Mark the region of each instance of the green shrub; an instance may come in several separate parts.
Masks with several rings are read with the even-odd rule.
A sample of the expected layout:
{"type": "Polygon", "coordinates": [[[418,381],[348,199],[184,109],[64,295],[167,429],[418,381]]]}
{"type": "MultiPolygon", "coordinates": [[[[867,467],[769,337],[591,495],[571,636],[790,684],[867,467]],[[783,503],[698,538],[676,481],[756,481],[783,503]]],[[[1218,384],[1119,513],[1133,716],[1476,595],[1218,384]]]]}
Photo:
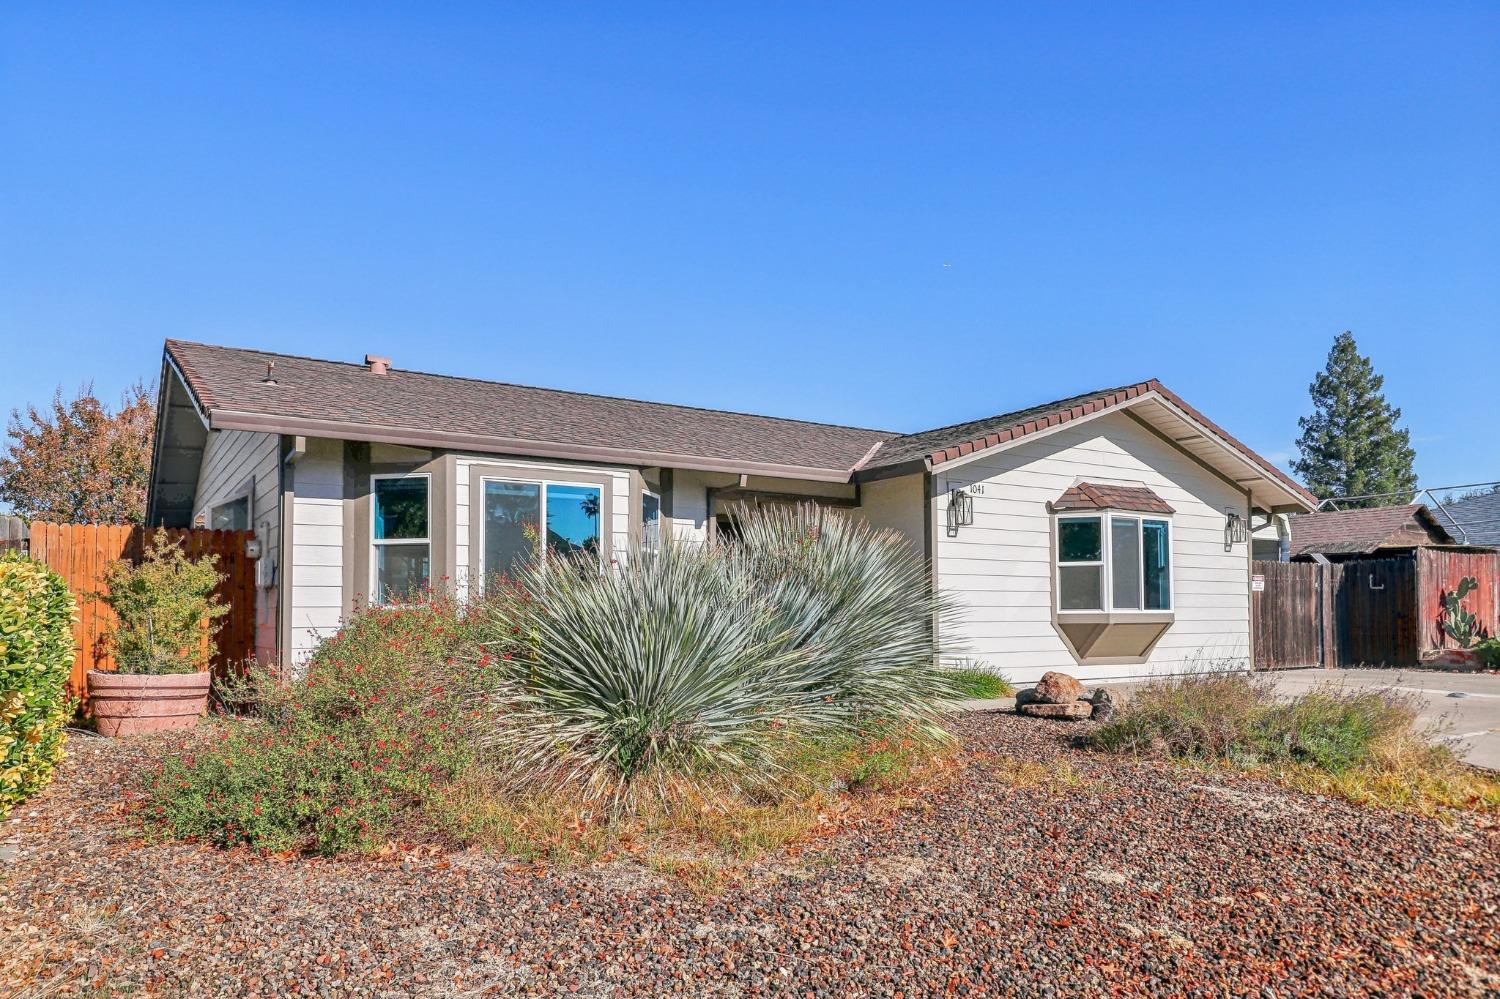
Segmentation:
{"type": "Polygon", "coordinates": [[[478,704],[482,703],[487,666],[473,669],[473,628],[452,598],[427,596],[410,605],[361,610],[317,649],[302,678],[289,682],[269,671],[255,671],[232,698],[256,705],[258,719],[224,719],[210,740],[166,761],[152,782],[155,816],[176,835],[199,838],[224,846],[244,844],[276,850],[312,850],[329,855],[379,844],[405,825],[424,823],[423,805],[473,759],[478,704]]]}
{"type": "Polygon", "coordinates": [[[102,575],[109,591],[91,595],[111,606],[118,619],[108,636],[120,673],[161,674],[207,671],[212,655],[213,622],[230,610],[212,594],[223,577],[217,570],[218,556],[210,555],[191,560],[181,546],[171,541],[165,531],[157,531],[138,565],[122,559],[111,563],[102,575]]]}
{"type": "Polygon", "coordinates": [[[1474,650],[1481,665],[1487,668],[1493,669],[1500,668],[1500,638],[1492,637],[1475,644],[1474,650]]]}
{"type": "Polygon", "coordinates": [[[1094,730],[1092,744],[1110,751],[1219,763],[1270,773],[1300,788],[1341,795],[1356,801],[1429,811],[1436,807],[1500,808],[1500,784],[1461,764],[1447,747],[1430,744],[1430,731],[1417,727],[1418,704],[1414,697],[1390,690],[1352,691],[1327,685],[1287,699],[1276,695],[1273,681],[1262,675],[1218,673],[1154,681],[1134,689],[1114,720],[1094,730]]]}
{"type": "Polygon", "coordinates": [[[935,706],[951,689],[933,666],[932,619],[946,607],[929,589],[924,563],[903,539],[831,513],[808,507],[742,515],[738,541],[717,545],[666,544],[658,553],[633,552],[617,567],[603,573],[590,557],[552,558],[521,569],[495,606],[488,648],[506,664],[505,679],[492,702],[497,712],[492,741],[521,785],[577,787],[618,802],[627,790],[665,793],[679,777],[721,777],[747,786],[772,782],[782,773],[788,745],[853,729],[870,720],[904,718],[936,731],[935,706]]]}
{"type": "Polygon", "coordinates": [[[64,689],[74,661],[73,625],[76,614],[75,602],[62,578],[42,564],[13,552],[0,554],[0,819],[6,818],[12,807],[47,784],[63,755],[64,727],[74,708],[64,689]]]}
{"type": "Polygon", "coordinates": [[[1015,694],[1015,686],[1003,675],[978,666],[962,666],[946,671],[945,678],[952,686],[954,696],[972,699],[993,699],[1009,697],[1015,694]]]}

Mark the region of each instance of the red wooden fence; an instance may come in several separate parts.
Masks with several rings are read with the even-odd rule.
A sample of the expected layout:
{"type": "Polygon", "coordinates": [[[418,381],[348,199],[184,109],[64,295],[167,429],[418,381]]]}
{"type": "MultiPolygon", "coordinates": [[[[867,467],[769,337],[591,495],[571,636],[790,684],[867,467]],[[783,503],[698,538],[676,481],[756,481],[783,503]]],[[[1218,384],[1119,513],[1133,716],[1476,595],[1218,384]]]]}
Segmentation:
{"type": "MultiPolygon", "coordinates": [[[[87,593],[108,591],[102,577],[108,563],[121,559],[138,560],[157,530],[125,525],[52,524],[38,522],[30,524],[30,554],[63,577],[78,603],[79,618],[74,630],[77,652],[68,688],[76,697],[86,698],[86,675],[89,669],[114,670],[116,666],[104,640],[116,616],[103,601],[88,598],[87,593]]],[[[219,556],[218,569],[223,577],[215,593],[231,609],[219,622],[212,664],[218,673],[253,656],[255,640],[255,608],[254,561],[245,556],[246,542],[254,532],[166,529],[169,538],[185,545],[189,555],[195,558],[211,554],[219,556]]]]}
{"type": "Polygon", "coordinates": [[[1421,630],[1422,648],[1426,650],[1451,649],[1459,646],[1445,634],[1440,623],[1444,610],[1440,599],[1455,590],[1460,580],[1465,576],[1474,577],[1479,587],[1463,598],[1462,606],[1475,614],[1486,635],[1500,634],[1500,555],[1460,553],[1422,548],[1417,556],[1417,615],[1421,630]]]}

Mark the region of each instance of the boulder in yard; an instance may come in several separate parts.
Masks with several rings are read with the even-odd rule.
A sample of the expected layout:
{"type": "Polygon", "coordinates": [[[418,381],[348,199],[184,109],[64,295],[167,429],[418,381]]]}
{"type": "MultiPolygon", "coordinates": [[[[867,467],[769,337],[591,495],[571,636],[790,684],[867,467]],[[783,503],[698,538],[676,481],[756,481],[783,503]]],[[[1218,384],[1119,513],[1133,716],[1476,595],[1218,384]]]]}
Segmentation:
{"type": "Polygon", "coordinates": [[[1093,705],[1086,700],[1075,700],[1065,703],[1033,702],[1021,705],[1018,709],[1019,713],[1029,716],[1067,720],[1077,720],[1089,718],[1093,711],[1093,705]]]}
{"type": "Polygon", "coordinates": [[[1057,704],[1065,704],[1076,701],[1086,696],[1085,688],[1074,678],[1067,674],[1055,671],[1049,671],[1043,675],[1033,689],[1035,700],[1042,703],[1057,704]]]}

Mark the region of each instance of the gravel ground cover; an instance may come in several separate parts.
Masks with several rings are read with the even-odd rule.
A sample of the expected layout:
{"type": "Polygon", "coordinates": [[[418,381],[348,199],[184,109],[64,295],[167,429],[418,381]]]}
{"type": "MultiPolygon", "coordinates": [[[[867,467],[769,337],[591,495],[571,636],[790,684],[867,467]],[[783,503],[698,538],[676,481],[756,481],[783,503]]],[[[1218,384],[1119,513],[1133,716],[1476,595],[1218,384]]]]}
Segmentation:
{"type": "Polygon", "coordinates": [[[329,861],[269,857],[138,839],[127,816],[133,777],[161,746],[75,737],[59,780],[0,829],[0,995],[711,995],[880,996],[971,995],[1483,995],[1500,991],[1500,837],[1493,821],[1466,815],[1448,824],[1291,792],[1257,780],[1197,773],[1154,762],[1127,763],[1070,746],[1081,725],[975,714],[956,723],[968,749],[960,767],[914,809],[855,823],[754,864],[740,880],[709,894],[627,860],[562,871],[427,847],[375,860],[329,861]]]}

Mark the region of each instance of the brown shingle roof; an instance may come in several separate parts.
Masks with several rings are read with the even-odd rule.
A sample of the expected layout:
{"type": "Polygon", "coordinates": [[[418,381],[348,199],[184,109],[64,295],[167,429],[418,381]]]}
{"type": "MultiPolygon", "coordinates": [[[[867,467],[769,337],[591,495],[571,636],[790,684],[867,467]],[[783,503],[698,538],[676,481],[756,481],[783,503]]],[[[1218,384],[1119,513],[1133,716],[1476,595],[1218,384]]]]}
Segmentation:
{"type": "Polygon", "coordinates": [[[846,481],[855,473],[904,465],[937,465],[1155,392],[1244,455],[1269,476],[1315,504],[1317,498],[1154,380],[1075,396],[981,420],[907,434],[415,372],[397,368],[377,375],[363,365],[168,339],[165,349],[215,429],[254,429],[300,435],[384,441],[502,453],[522,453],[846,481]],[[275,362],[276,385],[264,382],[268,362],[275,362]]]}
{"type": "Polygon", "coordinates": [[[1075,485],[1064,491],[1061,497],[1052,503],[1053,510],[1100,510],[1109,509],[1147,513],[1174,514],[1173,508],[1149,488],[1083,482],[1075,485]]]}
{"type": "MultiPolygon", "coordinates": [[[[753,463],[767,475],[778,470],[847,474],[878,442],[896,435],[890,432],[531,387],[393,368],[385,375],[374,374],[363,365],[171,340],[165,346],[203,410],[216,414],[213,426],[282,427],[284,432],[317,435],[316,423],[359,425],[387,432],[366,435],[371,439],[419,442],[418,435],[445,446],[502,449],[510,441],[576,448],[580,457],[618,451],[617,457],[705,458],[701,465],[753,463]],[[268,362],[275,362],[275,385],[264,383],[268,362]]],[[[327,436],[340,436],[339,427],[328,426],[327,436]]]]}
{"type": "Polygon", "coordinates": [[[1291,539],[1290,554],[1292,558],[1314,554],[1365,554],[1376,551],[1404,529],[1417,525],[1406,537],[1398,539],[1403,547],[1413,547],[1425,536],[1434,544],[1453,544],[1453,539],[1431,516],[1422,504],[1306,514],[1290,518],[1291,539]]]}
{"type": "Polygon", "coordinates": [[[1316,496],[1224,430],[1155,379],[1144,382],[1075,396],[1050,403],[962,424],[901,436],[885,442],[869,462],[868,468],[884,467],[918,461],[939,465],[978,451],[1008,443],[1033,433],[1124,404],[1152,392],[1170,403],[1252,462],[1269,477],[1289,488],[1312,505],[1318,502],[1316,496]]]}

